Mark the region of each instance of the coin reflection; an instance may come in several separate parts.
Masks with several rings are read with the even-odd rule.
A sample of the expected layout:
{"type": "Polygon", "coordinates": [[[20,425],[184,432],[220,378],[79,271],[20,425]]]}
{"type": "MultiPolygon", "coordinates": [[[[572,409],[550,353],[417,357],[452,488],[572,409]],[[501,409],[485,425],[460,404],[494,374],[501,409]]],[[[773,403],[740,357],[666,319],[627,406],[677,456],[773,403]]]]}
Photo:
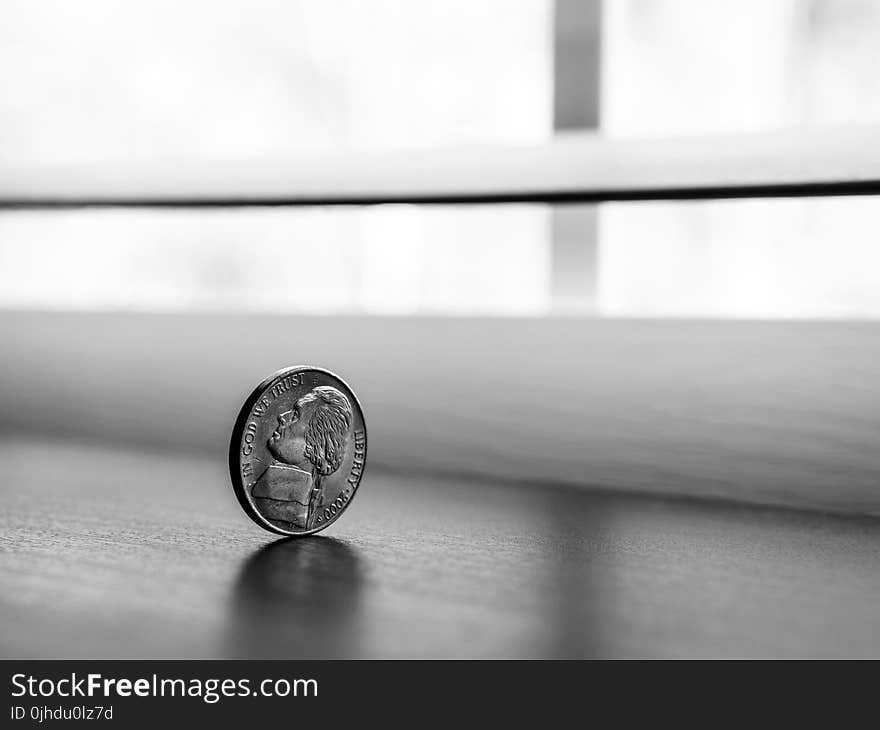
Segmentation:
{"type": "Polygon", "coordinates": [[[357,627],[360,614],[360,598],[363,581],[362,559],[355,548],[345,542],[329,537],[317,537],[306,540],[284,538],[259,549],[244,562],[234,588],[230,633],[232,654],[236,656],[252,658],[312,658],[357,656],[360,652],[357,627]]]}

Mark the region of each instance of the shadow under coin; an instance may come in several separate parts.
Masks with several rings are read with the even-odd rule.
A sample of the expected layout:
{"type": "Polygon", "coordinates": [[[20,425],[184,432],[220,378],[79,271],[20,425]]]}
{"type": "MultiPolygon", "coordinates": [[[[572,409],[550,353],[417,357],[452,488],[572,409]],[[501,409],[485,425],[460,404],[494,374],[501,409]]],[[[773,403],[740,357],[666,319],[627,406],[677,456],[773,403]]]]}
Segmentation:
{"type": "Polygon", "coordinates": [[[360,655],[359,627],[361,611],[360,600],[363,582],[363,562],[356,549],[342,541],[328,537],[283,538],[260,549],[246,559],[235,584],[231,603],[230,648],[233,656],[243,658],[324,658],[355,657],[360,655]]]}

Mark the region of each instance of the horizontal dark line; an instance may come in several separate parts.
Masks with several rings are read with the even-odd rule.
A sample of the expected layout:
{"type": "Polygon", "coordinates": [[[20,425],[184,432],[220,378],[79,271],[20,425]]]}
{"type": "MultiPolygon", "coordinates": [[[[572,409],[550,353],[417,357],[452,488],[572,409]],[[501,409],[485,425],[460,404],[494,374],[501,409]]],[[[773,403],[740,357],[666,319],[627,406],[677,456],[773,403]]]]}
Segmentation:
{"type": "Polygon", "coordinates": [[[676,200],[701,200],[743,198],[810,197],[880,195],[880,180],[830,182],[769,184],[696,187],[577,191],[536,191],[485,193],[438,194],[336,195],[305,197],[289,196],[181,197],[80,197],[10,198],[0,199],[0,209],[62,209],[99,207],[104,208],[207,208],[309,206],[359,206],[391,204],[456,205],[520,203],[586,203],[676,200]]]}

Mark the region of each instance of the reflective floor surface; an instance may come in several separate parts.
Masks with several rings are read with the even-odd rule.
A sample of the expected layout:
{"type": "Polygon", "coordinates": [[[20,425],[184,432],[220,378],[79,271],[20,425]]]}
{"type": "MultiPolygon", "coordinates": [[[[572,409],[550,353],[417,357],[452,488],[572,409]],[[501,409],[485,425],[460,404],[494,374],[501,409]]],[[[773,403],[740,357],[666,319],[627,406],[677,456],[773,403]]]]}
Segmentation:
{"type": "Polygon", "coordinates": [[[212,458],[9,436],[0,442],[3,471],[0,506],[0,657],[290,657],[534,657],[880,656],[880,521],[722,504],[615,495],[550,487],[392,474],[368,468],[360,493],[344,516],[319,537],[285,540],[260,530],[241,512],[229,485],[223,452],[212,458]]]}

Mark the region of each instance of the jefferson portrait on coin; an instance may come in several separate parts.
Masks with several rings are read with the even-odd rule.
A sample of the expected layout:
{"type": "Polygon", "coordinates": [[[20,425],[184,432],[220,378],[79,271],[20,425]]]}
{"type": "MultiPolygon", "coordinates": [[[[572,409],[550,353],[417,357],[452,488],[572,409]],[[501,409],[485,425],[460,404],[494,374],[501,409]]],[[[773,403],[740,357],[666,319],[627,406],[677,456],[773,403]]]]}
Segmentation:
{"type": "Polygon", "coordinates": [[[251,495],[260,513],[267,519],[285,528],[312,529],[323,500],[322,480],[338,470],[344,458],[353,417],[352,408],[348,398],[335,387],[321,386],[313,389],[298,400],[292,409],[281,413],[275,430],[267,442],[267,447],[274,460],[254,484],[251,495]]]}

